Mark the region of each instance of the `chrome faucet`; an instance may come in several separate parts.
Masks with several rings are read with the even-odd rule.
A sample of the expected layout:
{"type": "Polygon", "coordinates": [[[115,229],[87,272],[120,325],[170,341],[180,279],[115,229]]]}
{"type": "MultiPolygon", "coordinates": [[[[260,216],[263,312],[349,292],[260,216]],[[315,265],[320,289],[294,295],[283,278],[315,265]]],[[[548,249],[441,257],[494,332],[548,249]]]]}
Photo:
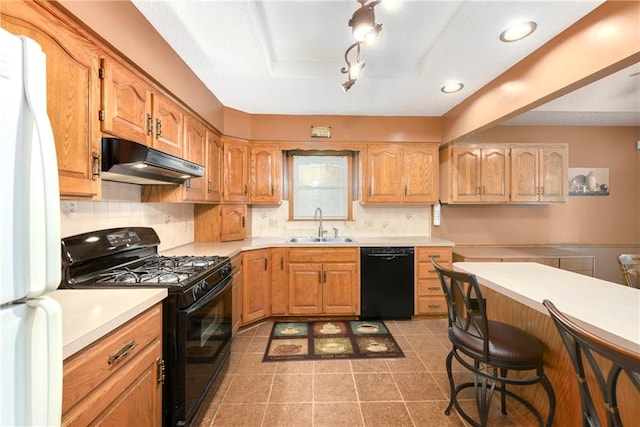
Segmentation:
{"type": "Polygon", "coordinates": [[[317,207],[314,213],[314,219],[319,219],[318,236],[318,237],[322,238],[325,231],[323,227],[322,219],[322,211],[320,207],[317,207]]]}

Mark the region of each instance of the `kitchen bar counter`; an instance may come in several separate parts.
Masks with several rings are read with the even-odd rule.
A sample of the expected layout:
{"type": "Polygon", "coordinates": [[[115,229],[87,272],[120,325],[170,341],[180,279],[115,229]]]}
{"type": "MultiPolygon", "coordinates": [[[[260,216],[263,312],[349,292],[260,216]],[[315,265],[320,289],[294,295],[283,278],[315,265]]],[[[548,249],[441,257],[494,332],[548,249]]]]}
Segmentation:
{"type": "Polygon", "coordinates": [[[224,242],[198,243],[192,243],[163,251],[161,255],[174,256],[188,255],[199,256],[209,255],[228,256],[232,256],[242,251],[257,249],[262,249],[272,247],[337,247],[392,246],[399,247],[406,246],[410,247],[423,246],[454,246],[453,242],[440,239],[422,236],[408,236],[404,237],[353,237],[354,242],[344,243],[297,243],[287,242],[288,237],[255,237],[240,241],[224,242]]]}
{"type": "Polygon", "coordinates": [[[63,326],[63,360],[67,358],[104,336],[164,299],[167,295],[167,289],[149,288],[151,289],[105,289],[85,290],[67,289],[57,290],[49,295],[62,306],[63,326]]]}
{"type": "MultiPolygon", "coordinates": [[[[582,424],[580,417],[580,399],[572,366],[561,338],[546,309],[542,304],[543,299],[549,299],[561,310],[592,332],[640,354],[640,290],[535,263],[458,262],[453,264],[455,270],[475,274],[482,288],[483,295],[487,301],[487,311],[489,318],[517,326],[537,336],[545,345],[545,370],[553,386],[557,398],[555,426],[573,426],[582,424]]],[[[632,425],[640,418],[640,395],[627,378],[621,378],[619,400],[624,425],[632,425]]],[[[518,392],[537,407],[546,410],[546,401],[541,391],[526,387],[518,392]]]]}

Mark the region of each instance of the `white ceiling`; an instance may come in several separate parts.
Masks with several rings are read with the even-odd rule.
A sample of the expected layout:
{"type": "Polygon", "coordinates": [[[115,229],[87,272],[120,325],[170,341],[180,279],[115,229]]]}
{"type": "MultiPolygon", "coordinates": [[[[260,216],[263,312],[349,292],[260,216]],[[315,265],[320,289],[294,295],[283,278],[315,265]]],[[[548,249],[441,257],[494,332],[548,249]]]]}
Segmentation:
{"type": "MultiPolygon", "coordinates": [[[[347,79],[339,70],[345,66],[345,50],[353,41],[348,21],[360,5],[354,0],[192,0],[131,0],[134,4],[225,106],[253,114],[302,114],[440,116],[601,4],[603,0],[521,1],[398,0],[397,8],[390,10],[383,3],[375,7],[376,21],[384,25],[377,47],[362,47],[361,57],[366,63],[363,74],[346,95],[339,86],[347,79]],[[538,28],[529,38],[513,43],[503,43],[498,38],[501,31],[511,24],[527,20],[537,21],[538,28]],[[443,94],[439,88],[451,80],[463,81],[465,88],[456,94],[443,94]]],[[[630,113],[640,126],[640,77],[629,79],[628,73],[614,89],[626,96],[625,111],[616,105],[606,105],[608,113],[630,113]]],[[[571,97],[567,96],[524,115],[533,114],[528,120],[549,120],[545,116],[559,117],[558,112],[575,111],[571,97]]],[[[603,99],[613,99],[611,89],[606,89],[601,96],[585,98],[599,101],[596,106],[575,94],[583,116],[594,113],[604,106],[603,99]]],[[[509,124],[528,124],[517,119],[512,119],[509,124]]]]}

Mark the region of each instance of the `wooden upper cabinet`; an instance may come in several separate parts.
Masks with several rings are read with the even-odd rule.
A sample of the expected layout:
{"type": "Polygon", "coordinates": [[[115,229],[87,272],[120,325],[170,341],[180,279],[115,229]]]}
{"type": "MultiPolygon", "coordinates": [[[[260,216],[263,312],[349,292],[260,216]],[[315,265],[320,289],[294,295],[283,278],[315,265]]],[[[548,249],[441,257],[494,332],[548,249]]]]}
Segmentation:
{"type": "Polygon", "coordinates": [[[220,136],[219,136],[211,130],[207,128],[206,134],[207,136],[207,153],[206,174],[207,180],[206,201],[211,202],[220,202],[222,199],[222,144],[220,136]]]}
{"type": "Polygon", "coordinates": [[[246,239],[246,227],[247,205],[220,205],[220,241],[234,241],[246,239]]]}
{"type": "Polygon", "coordinates": [[[403,147],[403,178],[404,182],[403,203],[438,203],[438,144],[413,144],[415,145],[403,147]]]}
{"type": "Polygon", "coordinates": [[[179,157],[183,156],[183,134],[187,120],[178,104],[155,89],[135,71],[109,58],[102,58],[100,70],[101,84],[101,108],[100,112],[101,128],[102,132],[118,137],[138,142],[152,147],[160,151],[179,157]]]}
{"type": "Polygon", "coordinates": [[[242,202],[246,203],[248,200],[248,148],[247,141],[230,137],[222,137],[223,147],[223,159],[224,163],[223,168],[223,202],[242,202]]]}
{"type": "Polygon", "coordinates": [[[419,144],[375,144],[367,146],[363,170],[363,185],[361,198],[363,202],[371,204],[436,203],[438,199],[438,178],[437,173],[438,145],[429,143],[419,144]]]}
{"type": "Polygon", "coordinates": [[[100,71],[101,87],[101,102],[100,119],[102,132],[134,141],[147,145],[151,145],[154,129],[152,115],[152,92],[150,86],[135,73],[127,68],[112,60],[102,58],[100,71]]]}
{"type": "Polygon", "coordinates": [[[61,197],[78,199],[99,198],[101,186],[100,173],[100,133],[97,121],[99,108],[100,88],[98,75],[99,63],[99,56],[96,48],[78,34],[76,24],[63,18],[59,12],[54,15],[47,12],[41,5],[31,2],[3,2],[0,11],[0,26],[13,34],[27,36],[39,43],[46,55],[47,71],[47,110],[52,126],[56,149],[61,197]]]}
{"type": "Polygon", "coordinates": [[[401,186],[402,182],[401,172],[402,168],[402,150],[398,145],[388,144],[377,144],[368,146],[366,150],[366,156],[363,170],[365,179],[363,180],[362,199],[364,203],[400,203],[402,200],[401,186]]]}
{"type": "Polygon", "coordinates": [[[456,202],[508,202],[509,198],[508,186],[509,166],[508,148],[494,148],[454,147],[451,151],[451,201],[456,202]]]}
{"type": "MultiPolygon", "coordinates": [[[[184,158],[199,165],[205,166],[207,154],[207,139],[206,128],[204,124],[192,117],[188,117],[186,121],[184,148],[184,158]]],[[[208,185],[206,173],[204,177],[198,178],[191,178],[187,180],[183,186],[183,199],[186,201],[204,201],[206,197],[207,185],[208,185]]]]}
{"type": "Polygon", "coordinates": [[[153,139],[152,147],[158,150],[178,157],[182,157],[182,140],[184,123],[182,110],[178,105],[168,98],[157,93],[154,93],[152,98],[153,110],[153,117],[155,128],[155,136],[153,139]]]}
{"type": "Polygon", "coordinates": [[[251,145],[249,149],[250,165],[251,166],[249,200],[249,204],[280,204],[282,199],[282,157],[280,149],[272,145],[251,145]]]}
{"type": "Polygon", "coordinates": [[[498,143],[494,144],[465,144],[449,146],[440,150],[440,168],[441,198],[444,203],[546,203],[566,201],[568,186],[568,146],[564,144],[545,145],[535,144],[498,143]]]}
{"type": "Polygon", "coordinates": [[[511,167],[512,171],[511,180],[512,201],[521,202],[566,202],[568,187],[568,150],[566,146],[533,146],[512,148],[511,153],[511,167]]]}

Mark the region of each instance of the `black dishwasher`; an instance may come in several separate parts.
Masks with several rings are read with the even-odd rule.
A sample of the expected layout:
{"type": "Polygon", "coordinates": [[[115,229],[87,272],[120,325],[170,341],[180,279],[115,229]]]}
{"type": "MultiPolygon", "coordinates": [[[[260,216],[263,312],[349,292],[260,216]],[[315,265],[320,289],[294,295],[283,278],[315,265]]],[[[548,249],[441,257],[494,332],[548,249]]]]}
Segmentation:
{"type": "Polygon", "coordinates": [[[414,311],[414,247],[361,247],[361,319],[410,319],[414,311]]]}

